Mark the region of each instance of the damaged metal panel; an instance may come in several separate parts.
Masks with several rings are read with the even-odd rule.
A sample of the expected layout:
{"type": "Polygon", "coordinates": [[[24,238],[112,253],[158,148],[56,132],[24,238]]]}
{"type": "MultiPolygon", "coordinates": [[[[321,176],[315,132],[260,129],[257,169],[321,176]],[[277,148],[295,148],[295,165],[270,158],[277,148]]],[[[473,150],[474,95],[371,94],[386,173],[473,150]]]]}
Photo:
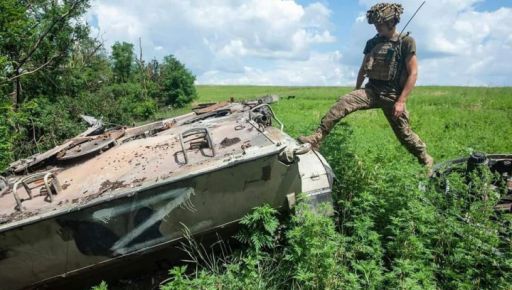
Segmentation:
{"type": "Polygon", "coordinates": [[[35,170],[23,175],[11,175],[0,180],[0,284],[3,289],[19,289],[93,271],[100,265],[110,265],[166,247],[173,247],[181,237],[184,225],[195,235],[212,231],[236,222],[253,208],[266,203],[280,210],[287,210],[290,194],[304,192],[312,196],[315,201],[330,202],[329,196],[332,185],[332,173],[321,156],[298,143],[279,129],[271,126],[271,120],[276,120],[271,109],[259,110],[260,101],[252,105],[237,103],[211,107],[200,115],[193,113],[133,128],[119,128],[77,138],[53,149],[44,169],[25,164],[24,171],[35,170]]]}
{"type": "Polygon", "coordinates": [[[495,189],[504,185],[504,190],[499,201],[495,207],[496,211],[512,213],[512,154],[487,154],[476,152],[469,156],[449,161],[439,164],[434,167],[432,178],[438,187],[447,194],[450,194],[450,185],[448,176],[455,173],[465,177],[465,182],[469,184],[472,182],[472,174],[476,173],[481,176],[482,169],[486,167],[493,175],[492,184],[488,185],[495,189]]]}

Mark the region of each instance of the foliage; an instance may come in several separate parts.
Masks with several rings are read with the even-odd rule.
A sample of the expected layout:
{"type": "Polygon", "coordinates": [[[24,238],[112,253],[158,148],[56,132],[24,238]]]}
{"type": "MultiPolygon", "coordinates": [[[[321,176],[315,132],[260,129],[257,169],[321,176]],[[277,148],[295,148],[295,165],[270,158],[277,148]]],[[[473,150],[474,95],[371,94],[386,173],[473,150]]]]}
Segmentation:
{"type": "Polygon", "coordinates": [[[194,84],[195,77],[174,56],[167,56],[162,66],[155,60],[146,65],[143,60],[134,60],[133,44],[116,42],[113,46],[111,55],[107,55],[102,43],[90,36],[89,26],[82,19],[89,5],[89,0],[39,1],[27,1],[7,0],[0,2],[0,84],[0,151],[0,168],[4,168],[12,161],[46,150],[79,133],[85,127],[78,115],[84,114],[103,119],[108,124],[127,125],[152,118],[161,105],[181,107],[191,101],[196,95],[194,84]]]}
{"type": "Polygon", "coordinates": [[[134,61],[133,44],[124,42],[121,43],[117,42],[112,46],[112,68],[115,80],[122,83],[127,82],[130,78],[132,73],[134,61]]]}
{"type": "Polygon", "coordinates": [[[40,94],[44,91],[50,95],[56,91],[60,82],[59,78],[67,72],[61,68],[70,58],[73,50],[69,49],[80,44],[81,40],[88,37],[88,27],[81,21],[75,21],[83,15],[89,6],[89,0],[43,1],[25,1],[7,0],[1,2],[2,19],[0,25],[0,55],[6,56],[6,77],[8,81],[2,83],[2,91],[6,94],[10,88],[14,88],[11,96],[15,106],[40,94]]]}
{"type": "Polygon", "coordinates": [[[167,105],[174,105],[181,107],[190,102],[198,96],[194,85],[195,78],[189,70],[178,60],[174,56],[170,55],[165,57],[163,62],[159,67],[159,76],[160,92],[163,103],[167,105]]]}
{"type": "Polygon", "coordinates": [[[8,165],[8,161],[13,159],[13,137],[10,132],[11,125],[12,126],[9,122],[10,118],[9,117],[12,113],[12,108],[9,102],[4,100],[4,101],[0,103],[0,115],[5,117],[0,118],[0,168],[3,168],[8,165]]]}
{"type": "Polygon", "coordinates": [[[274,247],[277,241],[277,232],[279,224],[279,221],[277,217],[277,210],[268,205],[264,205],[255,209],[252,213],[247,215],[241,219],[240,224],[245,226],[235,237],[242,243],[247,245],[256,252],[258,252],[262,249],[266,249],[274,247]]]}
{"type": "Polygon", "coordinates": [[[91,290],[108,290],[108,284],[104,281],[102,281],[99,285],[92,287],[91,290]]]}
{"type": "Polygon", "coordinates": [[[338,263],[344,254],[343,246],[344,242],[341,236],[336,233],[335,224],[330,218],[319,215],[309,209],[306,203],[301,203],[296,209],[296,213],[292,218],[290,224],[290,228],[286,233],[286,246],[284,250],[284,259],[290,272],[293,288],[302,289],[338,289],[343,286],[341,276],[345,269],[338,263]]]}

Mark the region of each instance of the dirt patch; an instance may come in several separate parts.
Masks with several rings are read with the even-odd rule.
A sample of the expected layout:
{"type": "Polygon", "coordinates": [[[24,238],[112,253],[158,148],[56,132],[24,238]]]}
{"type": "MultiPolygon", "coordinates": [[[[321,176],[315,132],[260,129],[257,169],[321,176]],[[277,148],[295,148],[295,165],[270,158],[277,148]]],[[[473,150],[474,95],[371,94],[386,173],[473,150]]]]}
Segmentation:
{"type": "Polygon", "coordinates": [[[165,150],[169,149],[170,145],[169,143],[165,143],[163,144],[158,144],[153,147],[153,149],[161,149],[165,150]]]}
{"type": "Polygon", "coordinates": [[[105,180],[100,186],[100,188],[98,194],[99,195],[107,191],[110,191],[120,188],[128,187],[122,181],[118,181],[112,182],[108,180],[105,180]]]}
{"type": "Polygon", "coordinates": [[[144,178],[141,178],[133,180],[133,183],[141,183],[146,180],[146,177],[142,177],[144,178]]]}
{"type": "Polygon", "coordinates": [[[2,214],[1,216],[0,214],[0,224],[4,224],[8,222],[9,220],[9,216],[7,215],[2,214]]]}
{"type": "Polygon", "coordinates": [[[0,224],[4,224],[10,222],[12,222],[22,220],[31,217],[38,214],[40,212],[36,211],[16,211],[8,215],[4,215],[0,217],[0,224]]]}
{"type": "Polygon", "coordinates": [[[163,180],[168,179],[170,176],[171,178],[171,176],[173,172],[170,172],[166,174],[160,176],[160,179],[163,180]]]}
{"type": "Polygon", "coordinates": [[[241,139],[237,137],[233,138],[230,138],[226,137],[220,142],[221,148],[225,148],[231,146],[240,142],[241,140],[241,139]]]}
{"type": "Polygon", "coordinates": [[[136,187],[141,186],[146,179],[146,177],[144,177],[142,178],[134,179],[131,184],[136,187]]]}

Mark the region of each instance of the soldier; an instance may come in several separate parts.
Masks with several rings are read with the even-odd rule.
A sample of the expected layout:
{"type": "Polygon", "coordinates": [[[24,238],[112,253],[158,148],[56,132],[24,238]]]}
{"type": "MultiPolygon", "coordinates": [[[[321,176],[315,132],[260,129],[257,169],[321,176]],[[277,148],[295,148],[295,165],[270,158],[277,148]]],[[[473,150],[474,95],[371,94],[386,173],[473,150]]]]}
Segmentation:
{"type": "Polygon", "coordinates": [[[302,136],[297,139],[303,143],[310,143],[314,149],[318,149],[320,144],[340,119],[355,111],[376,108],[381,108],[395,134],[403,146],[431,171],[434,159],[427,153],[425,143],[410,129],[409,116],[405,105],[408,97],[415,85],[418,73],[415,40],[407,34],[403,36],[397,33],[396,26],[403,11],[401,4],[380,3],[373,6],[367,12],[366,16],[369,24],[374,24],[378,34],[374,37],[367,41],[364,51],[364,58],[358,74],[355,90],[340,98],[330,109],[322,119],[320,125],[314,134],[307,136],[302,136]],[[365,77],[370,78],[365,88],[361,88],[365,77]]]}

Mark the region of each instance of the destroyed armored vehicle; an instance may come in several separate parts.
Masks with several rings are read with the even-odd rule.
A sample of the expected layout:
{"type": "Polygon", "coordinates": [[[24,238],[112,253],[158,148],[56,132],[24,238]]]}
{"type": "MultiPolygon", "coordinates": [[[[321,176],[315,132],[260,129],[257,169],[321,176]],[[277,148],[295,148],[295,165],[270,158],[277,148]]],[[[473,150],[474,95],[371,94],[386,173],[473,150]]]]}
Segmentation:
{"type": "Polygon", "coordinates": [[[304,193],[312,206],[321,203],[331,203],[332,171],[322,156],[309,148],[307,144],[301,144],[283,132],[283,125],[276,117],[268,104],[260,100],[248,102],[227,102],[201,105],[188,114],[136,127],[121,127],[105,129],[102,122],[90,117],[85,117],[91,126],[87,131],[46,152],[12,163],[0,179],[0,289],[22,289],[88,273],[128,261],[135,264],[138,258],[163,249],[173,248],[183,236],[184,226],[194,236],[224,228],[235,224],[254,207],[267,203],[283,212],[294,205],[296,194],[304,193]]]}
{"type": "Polygon", "coordinates": [[[436,165],[433,171],[432,178],[437,186],[437,189],[447,194],[451,192],[449,175],[454,174],[464,177],[464,182],[469,185],[473,181],[474,175],[479,176],[485,174],[485,172],[492,174],[492,178],[489,178],[490,182],[489,186],[497,189],[502,188],[501,197],[495,206],[495,210],[502,213],[512,213],[512,154],[487,154],[479,152],[475,152],[469,156],[449,161],[436,165]]]}

